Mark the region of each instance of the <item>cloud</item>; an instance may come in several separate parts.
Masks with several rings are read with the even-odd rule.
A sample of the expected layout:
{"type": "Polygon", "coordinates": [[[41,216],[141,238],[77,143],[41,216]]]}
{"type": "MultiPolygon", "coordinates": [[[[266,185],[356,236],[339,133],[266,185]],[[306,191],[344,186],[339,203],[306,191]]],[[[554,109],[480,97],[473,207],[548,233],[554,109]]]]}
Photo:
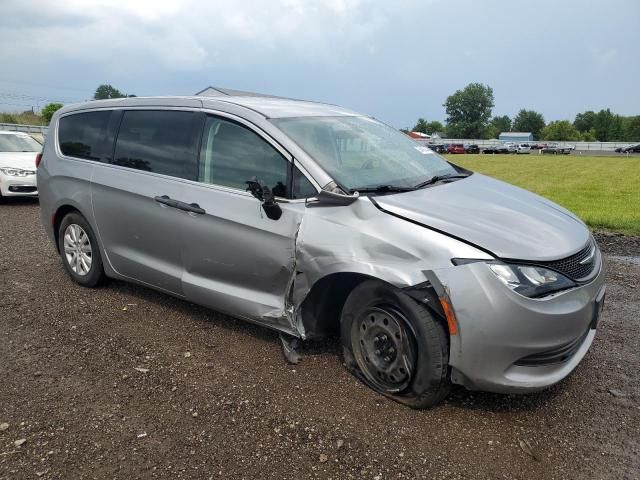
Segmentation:
{"type": "Polygon", "coordinates": [[[634,59],[640,39],[636,23],[640,15],[639,0],[610,0],[609,4],[579,0],[540,0],[536,2],[496,0],[405,0],[398,2],[367,0],[0,0],[0,93],[50,99],[90,97],[99,83],[111,83],[122,90],[142,95],[190,94],[210,84],[342,104],[355,110],[368,112],[397,126],[407,126],[418,117],[444,120],[443,103],[448,95],[474,81],[492,85],[496,96],[495,114],[514,114],[522,107],[538,109],[548,118],[570,118],[583,109],[608,107],[617,112],[631,114],[640,112],[640,98],[634,94],[640,67],[634,59]]]}
{"type": "Polygon", "coordinates": [[[67,0],[46,3],[10,0],[4,7],[10,14],[6,15],[0,35],[0,54],[16,57],[6,46],[15,38],[29,38],[21,53],[61,58],[80,59],[90,64],[110,62],[136,66],[142,58],[148,63],[156,63],[172,71],[197,70],[228,64],[233,65],[261,60],[262,56],[283,51],[302,62],[312,58],[314,62],[336,63],[357,49],[364,53],[375,51],[376,34],[386,25],[385,14],[373,1],[357,0],[331,0],[324,2],[310,2],[299,0],[244,1],[220,0],[215,2],[138,0],[129,2],[102,0],[91,2],[67,0]],[[29,21],[37,10],[37,22],[29,21]]]}

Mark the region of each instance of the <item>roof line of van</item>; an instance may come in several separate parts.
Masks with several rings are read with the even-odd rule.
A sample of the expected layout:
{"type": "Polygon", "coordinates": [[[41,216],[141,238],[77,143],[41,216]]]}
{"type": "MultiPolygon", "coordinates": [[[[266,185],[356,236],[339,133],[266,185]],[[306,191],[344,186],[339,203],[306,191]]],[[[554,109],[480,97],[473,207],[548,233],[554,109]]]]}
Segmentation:
{"type": "Polygon", "coordinates": [[[304,114],[311,116],[316,115],[338,115],[349,116],[358,114],[340,106],[327,103],[278,97],[266,97],[218,96],[214,97],[196,96],[154,96],[150,97],[127,97],[115,99],[95,100],[74,104],[66,105],[60,113],[97,108],[147,106],[153,106],[154,100],[158,101],[158,106],[190,106],[186,103],[198,104],[199,108],[206,108],[218,102],[236,106],[255,113],[266,119],[278,118],[278,110],[286,110],[289,106],[294,116],[304,114]],[[166,105],[161,104],[166,100],[166,105]],[[186,105],[180,105],[183,101],[186,105]]]}

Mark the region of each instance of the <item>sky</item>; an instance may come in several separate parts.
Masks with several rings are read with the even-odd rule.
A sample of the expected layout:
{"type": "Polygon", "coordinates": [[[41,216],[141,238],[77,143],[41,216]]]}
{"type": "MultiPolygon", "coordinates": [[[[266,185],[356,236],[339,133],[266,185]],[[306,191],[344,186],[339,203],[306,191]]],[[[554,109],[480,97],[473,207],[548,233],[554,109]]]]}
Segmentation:
{"type": "Polygon", "coordinates": [[[140,96],[167,95],[190,95],[210,85],[338,104],[374,116],[398,128],[413,126],[417,118],[445,121],[443,104],[448,95],[474,81],[492,86],[496,102],[492,114],[514,116],[520,108],[539,110],[547,120],[573,119],[578,112],[607,108],[624,115],[640,114],[640,0],[399,0],[395,1],[353,0],[127,0],[0,0],[0,111],[20,111],[55,101],[69,103],[90,99],[99,84],[108,83],[122,91],[140,96]]]}

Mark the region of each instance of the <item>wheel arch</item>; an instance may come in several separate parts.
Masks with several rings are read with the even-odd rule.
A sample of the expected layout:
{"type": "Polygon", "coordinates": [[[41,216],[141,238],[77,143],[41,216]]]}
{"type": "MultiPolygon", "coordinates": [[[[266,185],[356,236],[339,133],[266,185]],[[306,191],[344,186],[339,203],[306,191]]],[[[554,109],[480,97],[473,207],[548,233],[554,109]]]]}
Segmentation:
{"type": "Polygon", "coordinates": [[[86,215],[82,211],[78,206],[66,203],[59,206],[54,212],[52,216],[52,225],[54,238],[55,242],[55,247],[59,254],[59,230],[61,223],[65,216],[69,214],[74,212],[80,214],[87,222],[91,222],[86,215]]]}
{"type": "Polygon", "coordinates": [[[315,282],[300,305],[302,321],[307,338],[324,337],[339,333],[340,319],[340,314],[348,296],[355,287],[364,281],[376,278],[366,274],[355,272],[337,272],[328,274],[315,282]]]}
{"type": "Polygon", "coordinates": [[[367,280],[377,280],[387,284],[391,287],[403,292],[416,302],[422,304],[434,313],[434,318],[443,324],[447,332],[451,334],[446,318],[439,300],[438,287],[433,285],[429,280],[419,285],[402,288],[396,286],[382,278],[358,272],[337,272],[328,274],[316,281],[300,305],[302,323],[307,338],[324,337],[339,333],[341,312],[348,296],[358,285],[367,280]]]}

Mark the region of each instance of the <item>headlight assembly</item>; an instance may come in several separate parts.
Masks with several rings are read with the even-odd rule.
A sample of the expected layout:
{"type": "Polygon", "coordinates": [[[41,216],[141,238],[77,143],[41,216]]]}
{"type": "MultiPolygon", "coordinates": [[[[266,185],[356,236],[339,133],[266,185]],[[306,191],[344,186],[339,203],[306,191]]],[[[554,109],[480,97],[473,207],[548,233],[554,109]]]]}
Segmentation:
{"type": "Polygon", "coordinates": [[[575,282],[558,272],[547,268],[535,265],[513,264],[505,263],[498,261],[490,261],[475,259],[453,258],[451,262],[455,265],[463,265],[471,263],[485,263],[495,276],[510,289],[524,296],[531,298],[541,297],[577,286],[575,282]]]}
{"type": "Polygon", "coordinates": [[[1,172],[8,176],[23,177],[36,174],[35,173],[35,171],[25,170],[17,168],[6,167],[2,167],[1,169],[0,167],[0,172],[1,172]]]}
{"type": "Polygon", "coordinates": [[[534,265],[516,265],[501,263],[489,263],[489,268],[508,288],[524,296],[532,298],[540,297],[576,286],[574,282],[558,272],[534,265]]]}

